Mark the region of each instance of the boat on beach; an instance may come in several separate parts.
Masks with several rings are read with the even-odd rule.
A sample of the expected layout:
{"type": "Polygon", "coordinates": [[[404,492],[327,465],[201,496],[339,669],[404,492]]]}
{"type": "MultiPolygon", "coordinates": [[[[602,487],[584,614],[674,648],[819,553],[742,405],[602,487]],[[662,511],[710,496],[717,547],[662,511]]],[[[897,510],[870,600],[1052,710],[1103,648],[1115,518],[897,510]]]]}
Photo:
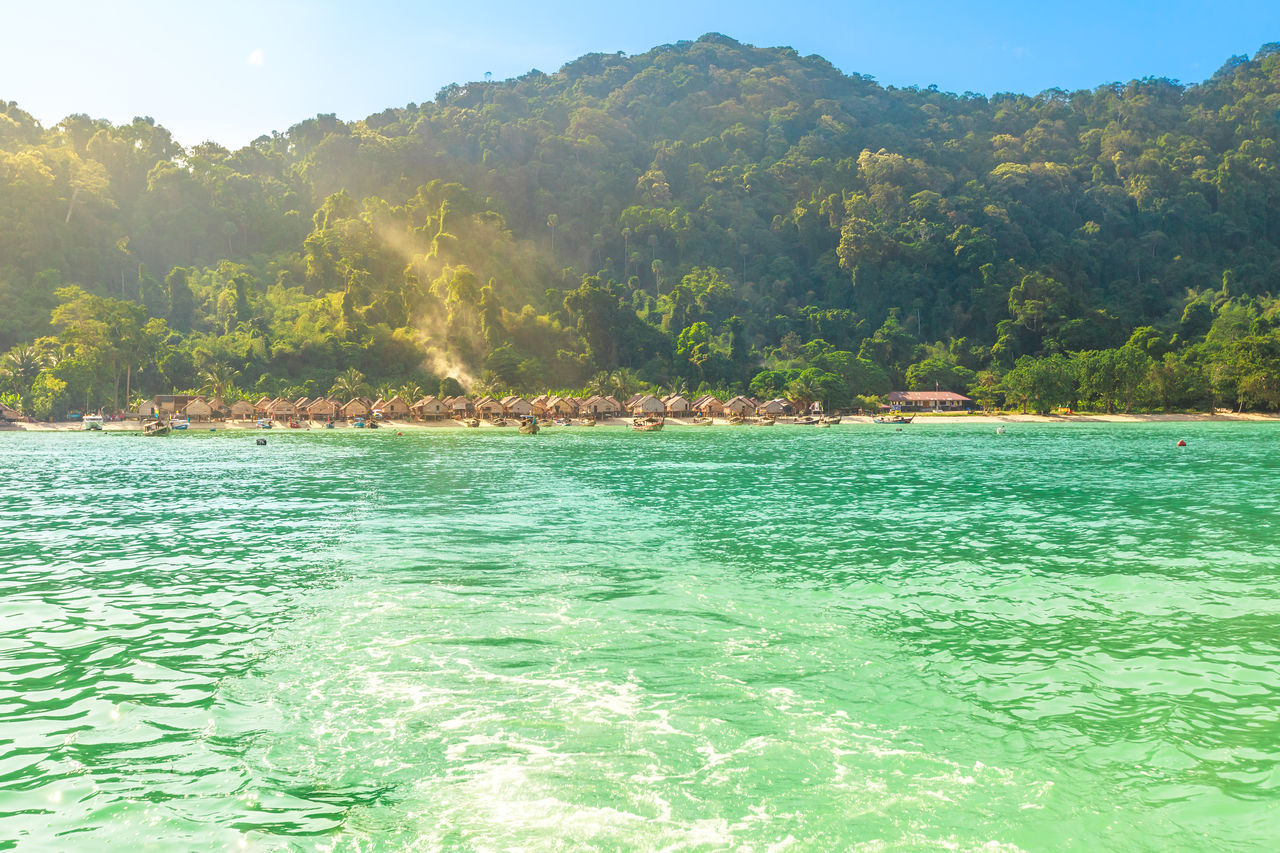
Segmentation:
{"type": "Polygon", "coordinates": [[[907,417],[900,415],[892,415],[890,416],[877,416],[873,417],[873,423],[882,424],[898,425],[911,423],[914,419],[914,415],[907,417]]]}
{"type": "Polygon", "coordinates": [[[538,433],[539,427],[535,418],[531,416],[521,418],[518,432],[523,435],[533,435],[538,433]]]}
{"type": "Polygon", "coordinates": [[[170,429],[175,430],[187,430],[190,425],[189,419],[185,420],[179,421],[170,421],[169,424],[170,429]]]}
{"type": "Polygon", "coordinates": [[[100,415],[84,415],[82,419],[82,429],[86,431],[101,431],[103,428],[103,417],[100,415]]]}
{"type": "Polygon", "coordinates": [[[796,417],[792,422],[796,425],[815,425],[819,423],[819,419],[811,416],[796,417]]]}
{"type": "Polygon", "coordinates": [[[828,426],[838,424],[842,422],[842,417],[838,415],[831,416],[825,416],[820,419],[820,425],[826,425],[828,426]]]}
{"type": "Polygon", "coordinates": [[[143,429],[143,435],[158,437],[166,436],[170,434],[170,423],[163,421],[155,421],[144,424],[143,429]]]}

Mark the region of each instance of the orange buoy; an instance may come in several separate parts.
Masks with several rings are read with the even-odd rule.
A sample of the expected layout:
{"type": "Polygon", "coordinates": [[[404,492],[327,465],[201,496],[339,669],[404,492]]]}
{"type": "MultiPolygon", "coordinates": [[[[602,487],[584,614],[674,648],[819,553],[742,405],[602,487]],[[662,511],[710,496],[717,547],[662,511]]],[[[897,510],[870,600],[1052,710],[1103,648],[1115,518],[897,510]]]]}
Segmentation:
{"type": "Polygon", "coordinates": [[[1178,447],[1186,447],[1187,445],[1185,441],[1186,440],[1179,440],[1177,444],[1178,447]]]}

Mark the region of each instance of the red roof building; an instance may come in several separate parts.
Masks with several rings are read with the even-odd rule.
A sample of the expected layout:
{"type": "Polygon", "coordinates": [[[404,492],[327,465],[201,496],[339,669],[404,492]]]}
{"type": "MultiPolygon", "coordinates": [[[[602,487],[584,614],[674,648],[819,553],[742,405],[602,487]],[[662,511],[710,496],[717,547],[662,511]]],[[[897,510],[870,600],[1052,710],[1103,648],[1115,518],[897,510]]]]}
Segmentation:
{"type": "Polygon", "coordinates": [[[948,391],[891,391],[888,396],[889,408],[896,411],[959,411],[971,409],[973,401],[964,395],[948,391]]]}

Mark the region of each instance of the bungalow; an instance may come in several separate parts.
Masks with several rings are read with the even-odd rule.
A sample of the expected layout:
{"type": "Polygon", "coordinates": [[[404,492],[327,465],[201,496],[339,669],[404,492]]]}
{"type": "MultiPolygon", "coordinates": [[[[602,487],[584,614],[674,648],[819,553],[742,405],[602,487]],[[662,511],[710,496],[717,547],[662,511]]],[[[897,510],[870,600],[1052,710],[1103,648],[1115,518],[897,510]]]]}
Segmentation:
{"type": "Polygon", "coordinates": [[[297,408],[292,401],[281,398],[277,398],[269,402],[266,408],[267,416],[273,419],[282,419],[295,417],[298,413],[297,408]]]}
{"type": "Polygon", "coordinates": [[[725,405],[717,398],[711,395],[705,395],[693,404],[693,408],[700,414],[705,417],[720,417],[724,415],[725,411],[725,405]]]}
{"type": "Polygon", "coordinates": [[[449,411],[445,403],[433,395],[427,395],[413,405],[411,411],[415,417],[425,420],[436,420],[445,418],[449,411]]]}
{"type": "Polygon", "coordinates": [[[686,416],[692,411],[692,406],[689,400],[681,394],[670,394],[662,400],[666,407],[666,415],[675,417],[686,416]]]}
{"type": "Polygon", "coordinates": [[[641,417],[653,415],[665,415],[666,411],[666,406],[663,401],[651,395],[643,395],[631,406],[630,410],[633,415],[641,417]]]}
{"type": "Polygon", "coordinates": [[[354,398],[340,408],[343,419],[352,420],[356,418],[369,418],[372,414],[372,410],[369,404],[362,398],[354,398]]]}
{"type": "Polygon", "coordinates": [[[760,405],[756,408],[758,413],[764,415],[776,416],[789,413],[792,409],[791,405],[787,400],[780,398],[775,398],[760,405]]]}
{"type": "Polygon", "coordinates": [[[231,417],[236,419],[245,420],[252,419],[255,415],[257,410],[253,403],[244,400],[240,400],[231,404],[229,411],[231,417]]]}
{"type": "Polygon", "coordinates": [[[266,416],[268,412],[268,408],[272,401],[271,397],[263,396],[254,404],[256,413],[263,416],[266,416]]]}
{"type": "Polygon", "coordinates": [[[604,400],[610,405],[609,413],[616,415],[621,413],[626,410],[622,403],[615,397],[611,395],[605,395],[604,400]]]}
{"type": "Polygon", "coordinates": [[[340,413],[340,407],[336,400],[322,398],[318,398],[310,402],[310,403],[305,409],[307,417],[312,420],[329,420],[338,417],[340,413]]]}
{"type": "Polygon", "coordinates": [[[153,398],[156,412],[161,412],[169,414],[176,414],[182,412],[186,405],[197,397],[193,395],[158,395],[153,398]]]}
{"type": "Polygon", "coordinates": [[[540,417],[545,417],[549,416],[549,410],[547,404],[551,398],[547,395],[540,395],[531,402],[531,414],[540,417]]]}
{"type": "Polygon", "coordinates": [[[755,401],[743,396],[735,396],[723,405],[724,412],[734,415],[745,416],[754,412],[757,406],[755,401]]]}
{"type": "Polygon", "coordinates": [[[513,416],[526,416],[531,414],[533,410],[530,402],[519,396],[512,395],[505,398],[501,401],[503,408],[505,414],[513,416]]]}
{"type": "Polygon", "coordinates": [[[220,397],[215,397],[208,402],[211,409],[213,418],[226,418],[228,411],[228,407],[220,397]]]}
{"type": "Polygon", "coordinates": [[[453,417],[464,417],[472,413],[474,409],[472,403],[464,396],[460,396],[447,397],[443,401],[453,417]]]}
{"type": "Polygon", "coordinates": [[[374,412],[381,414],[383,418],[390,419],[402,419],[407,418],[410,414],[410,407],[398,394],[389,399],[377,401],[372,407],[374,412]]]}
{"type": "Polygon", "coordinates": [[[488,419],[494,419],[502,417],[505,413],[503,403],[486,394],[475,403],[475,409],[479,416],[488,419]]]}
{"type": "Polygon", "coordinates": [[[200,398],[196,398],[188,403],[182,410],[183,415],[189,420],[203,421],[210,420],[213,414],[213,410],[209,403],[200,398]]]}
{"type": "Polygon", "coordinates": [[[548,414],[554,417],[568,417],[576,415],[578,410],[570,398],[556,396],[547,401],[545,405],[548,414]]]}
{"type": "Polygon", "coordinates": [[[158,406],[154,400],[141,402],[138,407],[137,413],[140,418],[149,417],[156,417],[159,410],[158,406]]]}
{"type": "Polygon", "coordinates": [[[888,396],[889,408],[895,411],[960,411],[972,409],[973,401],[966,396],[951,391],[891,391],[888,396]]]}
{"type": "Polygon", "coordinates": [[[629,397],[624,406],[624,411],[632,411],[634,408],[646,395],[642,393],[635,393],[629,397]]]}
{"type": "Polygon", "coordinates": [[[303,396],[294,401],[295,408],[300,412],[304,412],[313,400],[307,397],[303,396]]]}
{"type": "Polygon", "coordinates": [[[580,408],[580,412],[584,415],[589,415],[597,417],[607,417],[613,415],[618,411],[604,396],[596,395],[585,400],[580,408]]]}

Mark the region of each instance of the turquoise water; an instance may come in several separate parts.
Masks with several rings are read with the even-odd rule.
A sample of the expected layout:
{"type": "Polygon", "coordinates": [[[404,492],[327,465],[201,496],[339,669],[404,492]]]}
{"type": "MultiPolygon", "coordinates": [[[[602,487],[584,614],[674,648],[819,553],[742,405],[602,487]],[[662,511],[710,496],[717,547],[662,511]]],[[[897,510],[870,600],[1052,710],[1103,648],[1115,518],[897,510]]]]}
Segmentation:
{"type": "Polygon", "coordinates": [[[0,836],[0,850],[292,850],[573,849],[768,850],[1184,850],[1273,849],[1280,830],[1280,543],[1277,526],[1280,426],[1269,424],[1014,425],[1003,437],[987,426],[945,423],[892,427],[674,429],[643,435],[615,429],[553,428],[531,438],[497,430],[300,434],[196,433],[159,439],[96,434],[0,434],[0,836]]]}

